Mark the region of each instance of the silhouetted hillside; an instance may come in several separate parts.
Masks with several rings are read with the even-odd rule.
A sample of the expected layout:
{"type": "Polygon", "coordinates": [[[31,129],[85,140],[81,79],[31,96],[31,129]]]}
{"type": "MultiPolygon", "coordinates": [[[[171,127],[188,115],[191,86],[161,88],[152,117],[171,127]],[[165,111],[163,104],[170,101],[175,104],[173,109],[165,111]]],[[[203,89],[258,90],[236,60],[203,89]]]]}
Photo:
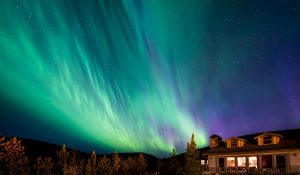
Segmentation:
{"type": "MultiPolygon", "coordinates": [[[[58,145],[42,141],[32,139],[18,138],[20,139],[22,144],[25,148],[25,152],[31,163],[34,163],[39,156],[46,157],[51,157],[55,160],[57,157],[57,151],[61,150],[62,145],[58,145]]],[[[147,169],[150,170],[155,170],[159,159],[158,158],[154,156],[149,154],[143,153],[148,164],[147,169]]],[[[119,157],[123,158],[121,159],[126,159],[130,156],[132,157],[136,156],[137,157],[141,152],[137,152],[135,153],[118,153],[119,157]]],[[[83,152],[81,151],[75,150],[78,155],[78,158],[87,158],[92,154],[90,153],[83,152]]],[[[97,156],[103,156],[105,155],[106,157],[111,159],[113,155],[113,153],[109,154],[97,154],[97,156]]],[[[72,151],[72,149],[68,148],[69,151],[72,151]]],[[[8,139],[10,138],[5,138],[8,139]]]]}

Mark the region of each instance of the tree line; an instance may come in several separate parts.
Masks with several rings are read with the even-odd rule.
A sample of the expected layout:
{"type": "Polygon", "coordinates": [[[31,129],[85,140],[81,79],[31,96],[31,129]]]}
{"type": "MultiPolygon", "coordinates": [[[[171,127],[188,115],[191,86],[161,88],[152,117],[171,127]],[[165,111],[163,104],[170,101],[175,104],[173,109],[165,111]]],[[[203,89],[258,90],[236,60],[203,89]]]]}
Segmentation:
{"type": "MultiPolygon", "coordinates": [[[[83,158],[74,150],[69,150],[64,144],[57,152],[56,157],[46,157],[38,156],[36,160],[30,161],[26,155],[24,150],[24,146],[22,146],[21,141],[14,137],[8,140],[3,137],[0,137],[0,175],[15,175],[20,174],[28,175],[32,174],[39,175],[55,175],[59,174],[68,175],[141,175],[146,173],[148,163],[145,158],[144,154],[141,153],[137,156],[128,156],[126,159],[119,156],[118,153],[114,153],[111,158],[105,156],[97,156],[95,150],[87,157],[83,158]]],[[[177,158],[175,149],[172,150],[169,159],[161,159],[158,161],[156,170],[153,171],[159,174],[184,174],[193,175],[200,174],[200,165],[199,154],[193,134],[189,143],[187,144],[183,162],[177,158]]]]}

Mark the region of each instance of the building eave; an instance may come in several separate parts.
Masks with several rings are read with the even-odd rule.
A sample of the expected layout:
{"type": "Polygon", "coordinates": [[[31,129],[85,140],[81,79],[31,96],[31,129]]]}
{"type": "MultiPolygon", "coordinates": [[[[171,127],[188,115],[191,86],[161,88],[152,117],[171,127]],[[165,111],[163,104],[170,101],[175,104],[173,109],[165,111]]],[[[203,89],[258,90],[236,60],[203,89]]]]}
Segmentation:
{"type": "Polygon", "coordinates": [[[225,155],[223,156],[234,155],[245,155],[262,154],[279,153],[296,152],[300,151],[300,148],[298,147],[296,148],[291,148],[281,149],[265,150],[261,150],[245,151],[230,152],[226,152],[210,153],[203,153],[204,156],[221,155],[219,156],[225,155]]]}

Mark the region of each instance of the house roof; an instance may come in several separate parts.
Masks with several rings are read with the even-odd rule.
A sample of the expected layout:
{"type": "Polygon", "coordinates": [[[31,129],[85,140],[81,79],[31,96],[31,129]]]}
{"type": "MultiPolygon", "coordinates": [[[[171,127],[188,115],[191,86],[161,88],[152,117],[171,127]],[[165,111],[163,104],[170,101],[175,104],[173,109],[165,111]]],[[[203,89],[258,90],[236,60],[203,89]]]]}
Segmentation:
{"type": "Polygon", "coordinates": [[[236,137],[232,137],[230,138],[229,138],[223,142],[227,142],[229,140],[235,139],[239,140],[248,141],[242,138],[236,137]]]}
{"type": "Polygon", "coordinates": [[[217,137],[222,138],[218,135],[214,134],[211,136],[210,137],[210,138],[214,138],[217,137]]]}
{"type": "Polygon", "coordinates": [[[277,136],[281,138],[282,138],[284,137],[280,134],[272,133],[267,132],[269,133],[263,133],[253,138],[256,139],[259,137],[271,136],[269,135],[273,136],[277,136]]]}
{"type": "Polygon", "coordinates": [[[265,132],[248,135],[237,137],[247,140],[246,144],[242,147],[228,148],[226,148],[225,144],[221,144],[220,146],[213,148],[210,149],[204,153],[204,155],[215,154],[226,154],[243,153],[252,152],[269,151],[276,150],[300,148],[300,129],[292,129],[294,130],[275,131],[269,132],[265,132]],[[266,145],[257,146],[257,140],[254,138],[265,133],[279,134],[284,138],[280,140],[278,144],[266,145]]]}

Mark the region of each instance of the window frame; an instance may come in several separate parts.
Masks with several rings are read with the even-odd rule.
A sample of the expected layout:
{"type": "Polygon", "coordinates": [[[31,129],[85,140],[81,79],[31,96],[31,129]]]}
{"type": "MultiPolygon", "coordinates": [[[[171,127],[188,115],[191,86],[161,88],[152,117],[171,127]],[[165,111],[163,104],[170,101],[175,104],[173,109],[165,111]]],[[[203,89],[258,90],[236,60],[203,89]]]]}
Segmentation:
{"type": "Polygon", "coordinates": [[[230,144],[231,148],[235,148],[238,147],[238,140],[236,139],[232,139],[230,142],[230,144]]]}
{"type": "Polygon", "coordinates": [[[258,157],[256,156],[249,156],[248,159],[248,165],[246,165],[250,168],[258,168],[258,157]],[[251,161],[253,162],[250,161],[251,159],[254,160],[256,160],[255,165],[254,167],[253,164],[255,162],[251,161]],[[250,167],[250,162],[252,164],[250,167]],[[255,159],[252,159],[253,158],[255,159]]]}
{"type": "Polygon", "coordinates": [[[237,166],[240,167],[247,167],[247,157],[243,156],[245,157],[239,156],[241,157],[237,157],[237,166]],[[243,160],[244,165],[239,165],[239,161],[240,159],[244,159],[243,160]]]}
{"type": "Polygon", "coordinates": [[[226,157],[226,167],[231,168],[236,167],[236,157],[232,157],[226,157]],[[232,159],[233,158],[233,163],[232,161],[231,163],[232,159]]]}
{"type": "Polygon", "coordinates": [[[273,144],[273,136],[266,136],[262,138],[262,141],[263,145],[268,145],[273,144]]]}

